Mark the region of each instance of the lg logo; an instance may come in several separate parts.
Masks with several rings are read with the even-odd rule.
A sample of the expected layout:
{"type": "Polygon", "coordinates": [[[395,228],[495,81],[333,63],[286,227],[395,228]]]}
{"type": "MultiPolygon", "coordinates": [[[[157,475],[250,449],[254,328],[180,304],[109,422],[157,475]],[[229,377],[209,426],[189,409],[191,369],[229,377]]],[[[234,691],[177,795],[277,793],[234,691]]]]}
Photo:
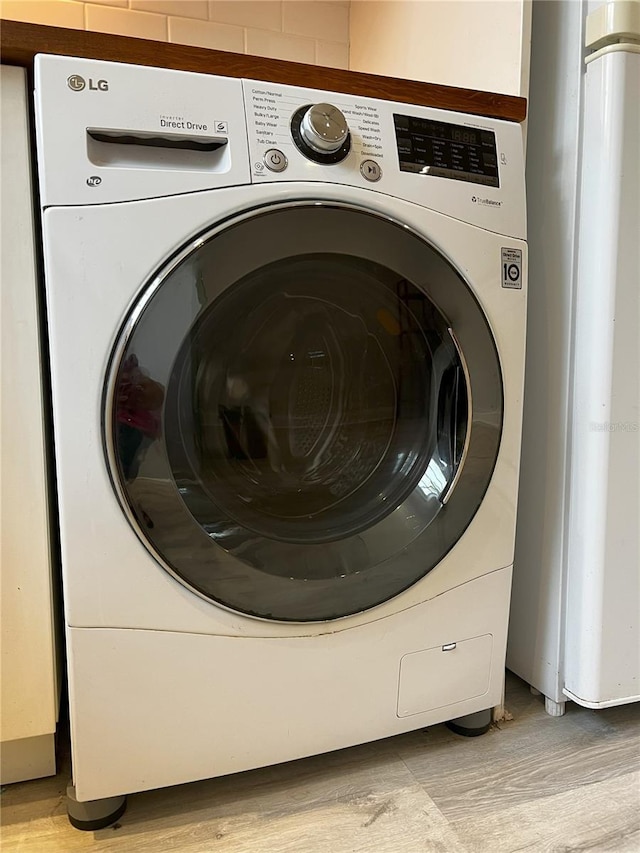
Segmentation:
{"type": "Polygon", "coordinates": [[[85,79],[78,75],[73,75],[68,78],[67,83],[70,89],[74,91],[81,91],[85,88],[86,84],[85,79]]]}
{"type": "MultiPolygon", "coordinates": [[[[67,86],[73,91],[79,92],[83,90],[87,87],[87,82],[81,75],[71,75],[67,80],[67,86]]],[[[91,78],[88,79],[88,89],[94,91],[108,91],[109,87],[108,81],[102,79],[95,81],[91,78]]]]}

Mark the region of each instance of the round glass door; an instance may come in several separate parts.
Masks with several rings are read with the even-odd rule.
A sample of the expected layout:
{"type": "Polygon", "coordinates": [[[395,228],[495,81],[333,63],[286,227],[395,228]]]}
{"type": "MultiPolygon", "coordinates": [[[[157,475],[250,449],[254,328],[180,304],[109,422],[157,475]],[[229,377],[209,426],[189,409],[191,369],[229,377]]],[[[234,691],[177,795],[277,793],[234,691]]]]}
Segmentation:
{"type": "Polygon", "coordinates": [[[150,282],[125,325],[113,357],[104,418],[113,481],[136,531],[163,566],[199,594],[234,610],[269,619],[300,621],[333,619],[375,606],[409,587],[439,563],[468,526],[486,491],[497,456],[502,418],[502,385],[495,347],[485,317],[464,281],[432,246],[394,222],[353,207],[302,203],[263,208],[209,230],[187,247],[150,282]]]}

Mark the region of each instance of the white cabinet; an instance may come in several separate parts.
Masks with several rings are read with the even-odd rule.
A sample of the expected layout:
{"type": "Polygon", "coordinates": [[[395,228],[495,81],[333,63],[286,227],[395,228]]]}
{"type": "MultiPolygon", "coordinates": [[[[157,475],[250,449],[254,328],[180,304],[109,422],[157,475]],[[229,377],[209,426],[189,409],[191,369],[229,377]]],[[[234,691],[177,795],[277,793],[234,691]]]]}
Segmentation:
{"type": "Polygon", "coordinates": [[[47,483],[41,356],[29,144],[27,87],[24,69],[2,65],[0,83],[2,141],[1,150],[1,235],[0,302],[1,306],[0,501],[1,748],[0,779],[3,784],[55,773],[54,738],[58,705],[58,697],[47,483]]]}

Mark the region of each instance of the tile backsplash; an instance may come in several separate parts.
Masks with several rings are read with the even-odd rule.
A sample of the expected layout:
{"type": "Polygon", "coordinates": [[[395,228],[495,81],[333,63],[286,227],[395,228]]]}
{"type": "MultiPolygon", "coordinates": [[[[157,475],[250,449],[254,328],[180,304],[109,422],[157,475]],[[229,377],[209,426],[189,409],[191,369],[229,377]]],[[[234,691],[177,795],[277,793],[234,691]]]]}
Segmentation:
{"type": "Polygon", "coordinates": [[[349,23],[350,3],[346,0],[0,0],[0,18],[144,38],[347,69],[349,64],[349,23]]]}

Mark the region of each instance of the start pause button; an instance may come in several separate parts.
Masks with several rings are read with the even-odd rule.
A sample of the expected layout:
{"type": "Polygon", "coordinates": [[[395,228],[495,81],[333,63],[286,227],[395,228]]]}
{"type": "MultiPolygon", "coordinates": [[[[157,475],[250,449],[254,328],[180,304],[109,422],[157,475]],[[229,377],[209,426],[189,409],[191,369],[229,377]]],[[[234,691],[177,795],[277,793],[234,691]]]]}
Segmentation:
{"type": "Polygon", "coordinates": [[[372,182],[377,182],[382,177],[382,171],[380,165],[374,160],[367,159],[361,162],[360,167],[361,173],[366,180],[372,182]]]}
{"type": "Polygon", "coordinates": [[[505,248],[501,248],[502,276],[502,288],[522,289],[522,251],[518,249],[505,248]]]}

